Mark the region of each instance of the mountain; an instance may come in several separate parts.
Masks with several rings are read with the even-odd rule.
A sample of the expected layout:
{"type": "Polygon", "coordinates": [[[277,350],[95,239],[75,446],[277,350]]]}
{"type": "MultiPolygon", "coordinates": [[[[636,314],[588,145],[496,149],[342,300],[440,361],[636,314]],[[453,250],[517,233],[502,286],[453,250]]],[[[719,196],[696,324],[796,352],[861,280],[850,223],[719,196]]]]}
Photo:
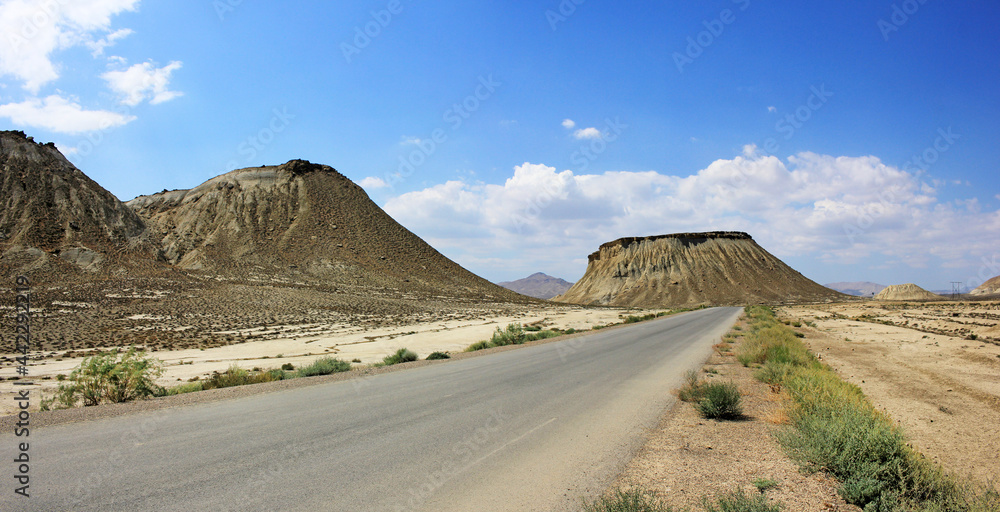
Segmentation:
{"type": "Polygon", "coordinates": [[[553,277],[540,272],[524,278],[514,281],[497,283],[498,285],[521,294],[537,298],[546,300],[566,292],[574,284],[562,279],[553,277]]]}
{"type": "Polygon", "coordinates": [[[875,300],[892,301],[915,301],[938,300],[944,300],[945,297],[930,292],[914,284],[891,285],[887,287],[875,296],[875,300]]]}
{"type": "Polygon", "coordinates": [[[333,168],[297,159],[281,165],[237,170],[218,176],[192,189],[169,191],[135,198],[127,203],[145,220],[163,248],[166,261],[185,270],[206,272],[231,278],[272,279],[276,277],[349,286],[362,285],[391,290],[465,296],[485,300],[524,300],[515,294],[478,277],[447,258],[391,218],[368,197],[365,191],[333,168]]]}
{"type": "Polygon", "coordinates": [[[159,247],[149,236],[146,224],[136,213],[70,163],[52,143],[40,144],[20,131],[1,131],[0,136],[0,212],[0,269],[4,274],[25,273],[37,279],[53,276],[75,275],[81,271],[104,272],[140,267],[155,268],[159,253],[159,247]]]}
{"type": "Polygon", "coordinates": [[[871,282],[838,282],[824,285],[826,287],[849,295],[867,297],[872,297],[887,287],[887,286],[871,282]]]}
{"type": "Polygon", "coordinates": [[[782,303],[841,300],[848,297],[809,280],[760,247],[748,234],[740,232],[706,232],[619,239],[602,245],[597,252],[591,254],[585,275],[564,294],[553,299],[562,302],[619,306],[662,307],[703,304],[714,305],[735,305],[755,303],[782,303]]]}
{"type": "Polygon", "coordinates": [[[987,295],[995,295],[1000,294],[1000,276],[996,276],[988,280],[971,292],[969,294],[978,296],[987,295]]]}

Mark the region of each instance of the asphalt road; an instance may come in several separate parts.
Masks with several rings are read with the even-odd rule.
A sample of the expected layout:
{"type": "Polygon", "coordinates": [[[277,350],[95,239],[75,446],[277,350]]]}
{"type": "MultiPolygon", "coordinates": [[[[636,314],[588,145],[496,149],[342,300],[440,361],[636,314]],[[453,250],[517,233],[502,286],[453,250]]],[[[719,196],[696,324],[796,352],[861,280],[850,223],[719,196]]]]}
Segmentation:
{"type": "MultiPolygon", "coordinates": [[[[212,403],[33,430],[30,437],[30,499],[15,496],[14,462],[3,461],[0,510],[186,511],[215,510],[459,511],[578,510],[582,497],[598,495],[616,475],[669,404],[685,370],[698,367],[739,315],[739,308],[720,308],[693,312],[572,339],[370,377],[212,403]]],[[[12,453],[19,439],[4,431],[2,453],[12,453]]]]}

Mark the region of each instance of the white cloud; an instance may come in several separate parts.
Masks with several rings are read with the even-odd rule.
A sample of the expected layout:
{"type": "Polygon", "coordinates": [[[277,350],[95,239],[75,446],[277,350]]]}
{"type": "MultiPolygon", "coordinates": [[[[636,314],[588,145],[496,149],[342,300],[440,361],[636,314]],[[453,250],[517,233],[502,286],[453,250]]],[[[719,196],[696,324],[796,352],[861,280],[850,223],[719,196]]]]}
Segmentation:
{"type": "Polygon", "coordinates": [[[0,105],[0,117],[10,118],[14,125],[47,129],[59,133],[74,134],[98,130],[103,130],[124,125],[137,118],[132,116],[114,112],[99,110],[84,110],[75,100],[71,100],[55,95],[51,95],[43,99],[33,97],[23,102],[0,105]]]}
{"type": "MultiPolygon", "coordinates": [[[[12,76],[22,82],[25,89],[33,94],[37,94],[41,87],[59,78],[59,68],[50,58],[54,52],[83,44],[94,43],[95,35],[108,32],[112,17],[124,11],[134,10],[140,0],[5,0],[0,5],[0,29],[5,35],[0,38],[0,75],[12,76]]],[[[111,36],[104,40],[110,44],[111,36]]]]}
{"type": "Polygon", "coordinates": [[[562,123],[562,126],[567,129],[571,129],[575,128],[576,124],[573,120],[569,119],[565,119],[562,123]]]}
{"type": "Polygon", "coordinates": [[[774,106],[768,106],[767,109],[769,113],[773,113],[777,112],[777,108],[774,106]]]}
{"type": "Polygon", "coordinates": [[[403,136],[400,144],[405,146],[406,145],[419,145],[422,141],[422,139],[418,137],[403,136]]]}
{"type": "Polygon", "coordinates": [[[369,189],[376,189],[388,187],[388,185],[382,178],[376,177],[366,177],[358,183],[362,188],[369,189]]]}
{"type": "Polygon", "coordinates": [[[587,256],[601,243],[624,236],[710,230],[740,230],[749,232],[767,249],[780,257],[807,256],[826,263],[850,264],[865,260],[871,266],[890,259],[915,269],[935,265],[976,270],[980,255],[993,254],[1000,243],[1000,211],[985,211],[985,204],[967,200],[944,203],[925,189],[918,176],[884,164],[876,157],[836,157],[803,152],[786,160],[760,155],[750,146],[743,157],[717,161],[697,173],[684,177],[650,172],[610,172],[592,175],[578,175],[543,165],[524,163],[503,185],[454,181],[391,198],[384,207],[392,216],[465,265],[508,258],[507,269],[488,264],[494,271],[554,268],[575,257],[575,271],[582,274],[587,256]]]}
{"type": "Polygon", "coordinates": [[[97,57],[103,55],[105,49],[114,45],[118,41],[134,33],[131,29],[121,29],[107,35],[106,37],[96,41],[88,42],[87,45],[92,51],[92,56],[97,57]]]}
{"type": "Polygon", "coordinates": [[[137,106],[143,101],[148,99],[151,104],[158,104],[183,95],[183,93],[169,90],[169,82],[173,71],[182,68],[182,62],[174,61],[164,67],[158,69],[150,62],[136,64],[123,71],[111,71],[104,73],[102,77],[111,89],[120,95],[122,103],[129,106],[137,106]]]}
{"type": "Polygon", "coordinates": [[[581,129],[574,132],[574,137],[577,139],[597,139],[602,137],[602,134],[599,129],[592,127],[589,128],[581,129]]]}

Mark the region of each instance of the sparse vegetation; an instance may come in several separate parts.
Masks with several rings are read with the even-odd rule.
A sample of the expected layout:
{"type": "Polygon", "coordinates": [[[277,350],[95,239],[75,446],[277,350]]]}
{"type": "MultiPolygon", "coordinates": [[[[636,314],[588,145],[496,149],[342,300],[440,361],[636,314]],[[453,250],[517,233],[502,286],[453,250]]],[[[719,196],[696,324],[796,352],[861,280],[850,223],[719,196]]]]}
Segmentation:
{"type": "Polygon", "coordinates": [[[306,377],[322,375],[327,375],[335,373],[350,371],[351,367],[351,363],[337,359],[328,356],[324,356],[317,359],[312,363],[306,366],[300,367],[295,376],[298,377],[306,377]]]}
{"type": "Polygon", "coordinates": [[[712,419],[732,420],[742,417],[741,395],[737,386],[733,382],[719,383],[714,382],[703,385],[703,396],[697,405],[698,410],[705,418],[712,419]]]}
{"type": "Polygon", "coordinates": [[[743,365],[764,364],[755,374],[757,378],[774,386],[783,386],[791,397],[788,413],[792,426],[778,432],[778,440],[793,459],[807,471],[826,471],[840,480],[840,494],[848,502],[870,511],[922,510],[945,511],[1000,511],[1000,495],[993,489],[960,482],[936,464],[923,457],[909,446],[902,432],[891,419],[871,405],[859,388],[840,379],[832,370],[818,362],[789,328],[780,325],[769,308],[749,307],[746,314],[751,318],[751,334],[738,352],[743,365]]]}
{"type": "Polygon", "coordinates": [[[470,352],[502,346],[515,345],[519,345],[527,342],[550,338],[564,334],[554,330],[526,331],[522,325],[512,323],[503,328],[497,327],[490,340],[486,340],[475,343],[466,348],[465,352],[470,352]]]}
{"type": "Polygon", "coordinates": [[[697,371],[689,370],[685,375],[685,383],[680,389],[678,393],[680,400],[687,402],[699,402],[704,396],[704,384],[699,380],[697,371]]]}
{"type": "Polygon", "coordinates": [[[640,489],[632,489],[626,490],[616,489],[613,493],[602,497],[592,502],[584,504],[584,512],[672,512],[673,508],[666,505],[651,492],[640,489]]]}
{"type": "Polygon", "coordinates": [[[437,360],[450,359],[450,355],[445,352],[436,351],[429,354],[426,358],[426,360],[437,360]]]}
{"type": "Polygon", "coordinates": [[[233,365],[223,372],[215,372],[207,379],[200,382],[203,390],[223,388],[231,387],[283,380],[286,376],[282,370],[250,371],[233,365]]]}
{"type": "Polygon", "coordinates": [[[132,347],[123,353],[119,351],[101,353],[84,359],[79,366],[71,372],[68,378],[69,383],[60,384],[54,396],[41,401],[42,410],[49,410],[55,403],[59,409],[73,407],[80,401],[86,406],[92,406],[104,403],[117,403],[152,397],[164,393],[163,389],[155,384],[155,380],[163,373],[162,364],[159,360],[147,355],[146,352],[132,347]]]}
{"type": "Polygon", "coordinates": [[[703,505],[706,512],[780,512],[781,508],[781,504],[771,504],[765,494],[748,495],[741,489],[736,490],[717,497],[711,501],[707,499],[703,499],[703,505]]]}
{"type": "Polygon", "coordinates": [[[385,357],[380,366],[389,366],[418,360],[419,356],[414,352],[405,348],[399,348],[396,352],[385,357]]]}
{"type": "Polygon", "coordinates": [[[779,482],[775,480],[766,478],[757,478],[751,483],[757,488],[759,492],[763,493],[770,489],[775,488],[779,485],[779,482]]]}

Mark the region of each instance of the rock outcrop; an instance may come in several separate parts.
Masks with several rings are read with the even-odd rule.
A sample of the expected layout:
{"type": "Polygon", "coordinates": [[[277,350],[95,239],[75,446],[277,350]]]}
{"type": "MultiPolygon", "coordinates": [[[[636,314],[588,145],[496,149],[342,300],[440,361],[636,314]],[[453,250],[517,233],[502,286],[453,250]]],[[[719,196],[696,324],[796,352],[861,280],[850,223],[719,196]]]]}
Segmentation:
{"type": "Polygon", "coordinates": [[[787,303],[842,300],[848,297],[811,281],[756,244],[750,235],[740,232],[704,232],[620,239],[601,245],[598,251],[590,255],[586,273],[570,290],[552,300],[571,303],[645,307],[666,307],[700,305],[742,305],[756,303],[787,303]]]}

